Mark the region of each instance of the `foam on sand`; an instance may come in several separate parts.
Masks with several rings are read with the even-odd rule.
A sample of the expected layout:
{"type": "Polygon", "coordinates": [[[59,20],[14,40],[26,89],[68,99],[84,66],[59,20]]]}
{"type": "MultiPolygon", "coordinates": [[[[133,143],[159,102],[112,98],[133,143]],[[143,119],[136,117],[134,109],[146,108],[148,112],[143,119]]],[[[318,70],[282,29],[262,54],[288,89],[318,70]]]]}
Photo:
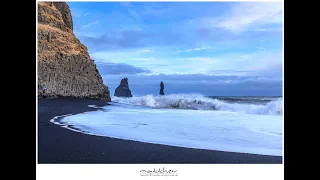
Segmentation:
{"type": "Polygon", "coordinates": [[[193,148],[217,150],[233,152],[240,152],[256,154],[282,156],[282,116],[276,115],[262,115],[223,111],[213,111],[197,110],[197,111],[178,109],[159,109],[115,103],[111,103],[111,105],[103,107],[103,111],[101,110],[74,115],[61,117],[53,119],[52,122],[74,130],[93,135],[104,136],[160,144],[193,148]]]}

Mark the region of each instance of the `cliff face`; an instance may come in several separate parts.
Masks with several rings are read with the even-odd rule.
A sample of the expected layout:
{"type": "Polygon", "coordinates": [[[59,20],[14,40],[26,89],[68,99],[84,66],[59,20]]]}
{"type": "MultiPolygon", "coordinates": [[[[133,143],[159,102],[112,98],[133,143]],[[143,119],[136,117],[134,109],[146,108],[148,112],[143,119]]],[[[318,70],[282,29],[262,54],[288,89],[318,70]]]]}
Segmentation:
{"type": "Polygon", "coordinates": [[[73,32],[73,23],[71,13],[68,5],[64,2],[39,2],[38,5],[38,84],[47,88],[47,94],[51,96],[89,97],[94,98],[105,98],[109,101],[111,101],[110,94],[107,86],[103,85],[103,81],[93,60],[91,60],[86,47],[77,39],[73,32]]]}

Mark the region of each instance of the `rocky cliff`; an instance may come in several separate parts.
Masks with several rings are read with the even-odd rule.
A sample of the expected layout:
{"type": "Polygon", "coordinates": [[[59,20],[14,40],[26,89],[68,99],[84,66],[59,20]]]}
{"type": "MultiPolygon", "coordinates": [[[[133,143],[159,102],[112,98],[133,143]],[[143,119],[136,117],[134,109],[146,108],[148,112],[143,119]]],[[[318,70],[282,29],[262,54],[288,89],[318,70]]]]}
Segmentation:
{"type": "Polygon", "coordinates": [[[95,98],[104,98],[111,102],[110,94],[107,86],[104,85],[102,78],[93,60],[91,60],[87,49],[76,37],[73,32],[73,25],[72,16],[68,5],[64,2],[39,2],[38,5],[38,84],[47,88],[47,95],[52,96],[84,97],[95,98]]]}
{"type": "Polygon", "coordinates": [[[125,79],[122,79],[119,86],[115,89],[115,93],[114,96],[121,97],[132,97],[131,90],[129,88],[128,82],[128,78],[123,78],[125,79]]]}

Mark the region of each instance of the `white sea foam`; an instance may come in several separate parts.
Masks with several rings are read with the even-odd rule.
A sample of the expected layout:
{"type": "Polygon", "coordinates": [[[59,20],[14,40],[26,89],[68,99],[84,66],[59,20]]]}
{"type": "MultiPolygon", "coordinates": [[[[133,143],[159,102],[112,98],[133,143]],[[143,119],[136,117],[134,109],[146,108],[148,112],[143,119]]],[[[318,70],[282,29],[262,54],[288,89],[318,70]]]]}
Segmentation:
{"type": "Polygon", "coordinates": [[[149,95],[136,97],[126,98],[112,97],[112,102],[118,102],[126,104],[139,105],[160,108],[188,109],[201,110],[215,110],[235,112],[239,112],[253,114],[278,115],[283,115],[282,104],[283,103],[282,98],[277,98],[270,102],[266,104],[254,104],[234,103],[230,103],[220,100],[210,98],[195,94],[170,94],[172,95],[161,96],[157,96],[149,95]]]}
{"type": "MultiPolygon", "coordinates": [[[[138,106],[118,103],[111,103],[111,105],[103,107],[103,110],[68,116],[53,119],[53,122],[74,130],[93,135],[104,136],[160,144],[184,147],[239,152],[270,155],[282,155],[282,116],[276,115],[261,115],[235,112],[221,111],[195,110],[197,111],[181,109],[151,108],[166,104],[171,98],[146,96],[145,98],[135,98],[127,99],[125,101],[138,102],[142,105],[147,102],[149,107],[138,106]]],[[[270,107],[275,105],[269,104],[265,108],[270,107]]],[[[226,104],[223,104],[224,108],[227,108],[226,104]]],[[[206,99],[201,99],[201,101],[206,101],[206,99]]]]}

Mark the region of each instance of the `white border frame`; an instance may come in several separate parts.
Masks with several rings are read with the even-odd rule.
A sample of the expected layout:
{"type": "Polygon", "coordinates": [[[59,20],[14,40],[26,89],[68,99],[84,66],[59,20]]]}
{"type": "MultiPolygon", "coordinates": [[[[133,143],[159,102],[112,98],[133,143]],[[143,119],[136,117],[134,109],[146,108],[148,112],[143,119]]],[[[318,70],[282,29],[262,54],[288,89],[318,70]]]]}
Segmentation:
{"type": "MultiPolygon", "coordinates": [[[[251,164],[178,164],[107,164],[103,165],[91,164],[72,164],[68,165],[56,164],[38,164],[38,138],[37,140],[38,132],[38,89],[37,85],[38,74],[36,73],[36,169],[36,178],[40,180],[57,180],[66,179],[70,180],[74,179],[81,180],[96,180],[117,179],[148,178],[140,175],[140,170],[144,169],[149,170],[155,168],[163,168],[167,169],[178,170],[178,176],[170,177],[166,177],[164,178],[185,179],[193,179],[197,178],[206,179],[226,179],[267,180],[271,180],[284,179],[284,157],[282,160],[282,164],[261,164],[257,165],[251,164]]],[[[259,2],[264,1],[283,2],[283,0],[223,0],[225,1],[217,0],[201,0],[201,2],[205,1],[226,2],[259,2]]],[[[282,96],[284,101],[284,78],[282,79],[282,96]]],[[[87,2],[92,0],[69,0],[66,2],[78,2],[82,1],[87,2]]],[[[283,62],[282,71],[284,74],[284,53],[283,56],[283,62]]],[[[188,1],[196,1],[194,0],[174,0],[183,2],[188,1]]],[[[116,1],[129,2],[133,2],[129,0],[118,0],[116,1]]],[[[96,2],[100,1],[103,2],[108,2],[105,0],[93,0],[96,2]]],[[[149,0],[133,0],[134,2],[141,1],[151,1],[149,0]]],[[[36,25],[36,37],[37,39],[37,33],[38,25],[36,25]]],[[[38,70],[38,65],[36,60],[36,72],[38,70]]],[[[170,1],[168,0],[157,0],[157,2],[164,1],[170,1]]],[[[38,56],[38,49],[36,49],[37,58],[38,56]]],[[[38,43],[36,39],[36,47],[38,47],[38,43]]],[[[36,19],[37,17],[38,8],[36,11],[36,19]]],[[[37,0],[37,3],[42,1],[44,0],[37,0]]],[[[50,0],[54,2],[59,0],[50,0]]],[[[283,147],[284,145],[284,137],[283,139],[283,147]]],[[[283,41],[283,48],[284,46],[284,39],[283,41]]],[[[283,108],[283,115],[284,113],[284,106],[283,108]]],[[[284,126],[284,119],[283,121],[283,128],[284,126]]],[[[283,32],[283,38],[284,36],[284,30],[283,32]]]]}

